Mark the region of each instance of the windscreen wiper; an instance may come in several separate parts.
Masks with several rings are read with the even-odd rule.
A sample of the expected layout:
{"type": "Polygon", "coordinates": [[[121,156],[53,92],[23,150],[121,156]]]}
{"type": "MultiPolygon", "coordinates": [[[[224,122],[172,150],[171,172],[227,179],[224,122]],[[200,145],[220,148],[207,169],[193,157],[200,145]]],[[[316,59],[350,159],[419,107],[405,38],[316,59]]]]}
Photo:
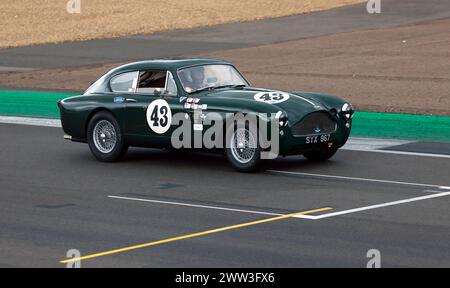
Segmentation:
{"type": "Polygon", "coordinates": [[[245,87],[248,85],[242,84],[231,84],[227,85],[215,86],[214,89],[227,88],[238,88],[245,87]]]}
{"type": "Polygon", "coordinates": [[[228,85],[214,86],[209,86],[199,89],[195,91],[191,92],[191,94],[200,92],[208,90],[214,90],[224,88],[229,88],[227,87],[234,88],[246,87],[248,86],[244,84],[240,84],[234,85],[236,84],[232,84],[228,85]]]}
{"type": "Polygon", "coordinates": [[[212,86],[208,86],[194,91],[192,92],[191,93],[191,94],[200,92],[208,90],[212,90],[216,87],[212,86]]]}

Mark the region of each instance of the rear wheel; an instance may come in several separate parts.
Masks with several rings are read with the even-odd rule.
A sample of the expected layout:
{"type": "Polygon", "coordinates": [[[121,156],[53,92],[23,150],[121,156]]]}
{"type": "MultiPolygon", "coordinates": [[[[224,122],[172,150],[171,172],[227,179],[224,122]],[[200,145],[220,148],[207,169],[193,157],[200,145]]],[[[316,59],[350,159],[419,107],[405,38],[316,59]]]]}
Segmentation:
{"type": "Polygon", "coordinates": [[[111,113],[105,111],[101,111],[94,115],[88,124],[87,133],[87,138],[90,149],[92,153],[99,161],[106,162],[114,162],[119,160],[124,156],[127,151],[128,147],[125,145],[122,133],[119,125],[117,121],[111,113]]]}
{"type": "Polygon", "coordinates": [[[337,151],[337,149],[333,148],[334,149],[329,149],[320,151],[316,151],[303,153],[303,156],[309,160],[312,161],[318,162],[325,161],[333,157],[337,151]]]}
{"type": "Polygon", "coordinates": [[[261,150],[258,144],[258,139],[256,134],[248,127],[243,128],[233,129],[235,131],[230,131],[229,135],[231,136],[227,140],[227,146],[225,150],[226,155],[228,160],[236,170],[243,172],[252,172],[256,170],[260,167],[261,161],[260,155],[261,150]]]}

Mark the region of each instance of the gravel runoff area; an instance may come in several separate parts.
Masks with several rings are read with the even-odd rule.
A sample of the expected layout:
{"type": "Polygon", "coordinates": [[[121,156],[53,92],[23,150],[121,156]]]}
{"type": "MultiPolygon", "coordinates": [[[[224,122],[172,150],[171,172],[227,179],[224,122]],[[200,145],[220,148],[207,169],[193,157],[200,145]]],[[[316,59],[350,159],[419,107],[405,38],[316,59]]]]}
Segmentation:
{"type": "Polygon", "coordinates": [[[263,46],[210,53],[206,56],[226,59],[238,64],[243,73],[255,84],[286,90],[320,91],[342,96],[354,102],[358,109],[385,112],[391,112],[429,114],[450,116],[450,72],[449,68],[450,50],[450,19],[401,27],[346,33],[263,46]]]}
{"type": "Polygon", "coordinates": [[[263,0],[173,0],[169,1],[141,0],[116,1],[110,0],[70,0],[71,1],[81,1],[80,13],[68,14],[66,7],[69,0],[51,0],[40,1],[36,0],[19,0],[15,1],[0,1],[0,48],[15,47],[37,44],[107,38],[139,34],[146,34],[155,32],[204,26],[226,23],[248,21],[305,13],[339,7],[345,5],[364,2],[366,0],[285,0],[281,1],[263,0]]]}
{"type": "MultiPolygon", "coordinates": [[[[450,36],[448,32],[449,19],[402,27],[345,33],[262,46],[185,56],[201,56],[222,58],[234,62],[254,86],[259,86],[287,90],[319,91],[341,96],[353,102],[358,109],[385,112],[444,115],[450,116],[450,71],[448,67],[450,36]]],[[[24,72],[4,73],[0,79],[0,86],[34,89],[82,91],[93,81],[111,68],[122,63],[48,69],[24,72]]]]}

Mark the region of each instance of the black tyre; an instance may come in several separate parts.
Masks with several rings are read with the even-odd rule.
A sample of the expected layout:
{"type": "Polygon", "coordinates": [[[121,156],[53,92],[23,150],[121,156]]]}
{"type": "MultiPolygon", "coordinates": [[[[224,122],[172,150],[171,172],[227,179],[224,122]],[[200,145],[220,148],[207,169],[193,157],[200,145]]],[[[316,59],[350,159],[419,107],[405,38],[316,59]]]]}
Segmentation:
{"type": "Polygon", "coordinates": [[[226,140],[225,153],[228,160],[233,167],[237,170],[241,172],[253,172],[259,169],[261,165],[261,149],[258,143],[258,136],[256,131],[251,131],[247,125],[245,128],[238,128],[236,129],[232,127],[228,129],[226,140]]]}
{"type": "Polygon", "coordinates": [[[106,162],[114,162],[119,160],[124,156],[128,149],[124,142],[123,135],[117,121],[113,115],[106,111],[102,111],[95,114],[91,119],[88,125],[87,132],[87,138],[90,149],[92,153],[99,161],[106,162]]]}
{"type": "Polygon", "coordinates": [[[325,161],[329,159],[334,156],[337,151],[337,149],[328,149],[326,150],[310,152],[303,153],[303,156],[309,160],[312,161],[318,162],[325,161]]]}

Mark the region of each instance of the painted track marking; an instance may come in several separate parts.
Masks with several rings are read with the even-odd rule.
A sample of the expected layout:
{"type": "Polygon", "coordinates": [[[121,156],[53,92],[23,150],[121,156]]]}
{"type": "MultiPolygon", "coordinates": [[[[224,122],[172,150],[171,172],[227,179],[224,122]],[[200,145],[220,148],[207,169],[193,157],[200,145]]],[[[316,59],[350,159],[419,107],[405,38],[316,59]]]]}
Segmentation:
{"type": "MultiPolygon", "coordinates": [[[[450,191],[445,191],[445,192],[433,190],[424,190],[424,192],[432,192],[433,194],[429,195],[405,199],[389,202],[356,208],[325,214],[315,216],[313,215],[302,215],[302,214],[291,217],[296,218],[312,220],[318,220],[326,218],[333,217],[365,211],[377,209],[392,206],[431,199],[436,198],[448,196],[450,195],[450,191]]],[[[155,203],[183,206],[210,209],[227,211],[257,214],[277,216],[283,216],[284,214],[247,210],[243,210],[223,207],[215,206],[210,206],[200,205],[178,202],[161,201],[157,200],[136,198],[123,197],[117,196],[108,196],[109,198],[135,201],[155,203]]]]}
{"type": "Polygon", "coordinates": [[[413,186],[422,187],[432,188],[445,189],[447,186],[436,185],[419,183],[404,182],[388,180],[373,179],[367,178],[363,178],[343,176],[332,175],[318,174],[309,173],[295,172],[288,171],[272,170],[265,171],[267,172],[275,174],[305,176],[309,177],[326,178],[334,179],[349,180],[365,182],[370,182],[381,183],[401,185],[413,186]]]}
{"type": "Polygon", "coordinates": [[[333,208],[327,207],[317,209],[294,213],[261,220],[254,221],[231,226],[224,227],[186,235],[162,240],[158,241],[141,244],[108,251],[88,255],[76,258],[68,259],[60,261],[61,264],[65,264],[80,261],[101,257],[105,256],[144,248],[178,241],[212,234],[231,230],[238,229],[261,224],[282,220],[295,217],[301,215],[316,213],[330,210],[333,208]]]}
{"type": "MultiPolygon", "coordinates": [[[[411,198],[363,207],[318,215],[316,216],[306,214],[318,213],[333,209],[329,207],[283,215],[278,215],[275,217],[215,229],[157,241],[117,249],[88,255],[76,258],[68,259],[59,262],[63,264],[91,259],[105,256],[144,248],[173,242],[212,234],[251,226],[266,223],[277,221],[289,218],[299,218],[317,220],[370,210],[425,200],[441,197],[450,196],[450,191],[430,195],[411,198]]],[[[307,176],[364,181],[414,186],[429,187],[445,189],[449,186],[443,186],[427,184],[374,179],[360,178],[340,176],[293,172],[285,171],[269,170],[268,172],[280,174],[291,174],[307,176]]],[[[179,202],[174,202],[146,199],[135,198],[116,196],[108,196],[109,198],[125,200],[148,202],[165,204],[183,206],[211,209],[230,211],[270,215],[274,215],[274,213],[229,208],[214,206],[198,205],[179,202]]]]}
{"type": "MultiPolygon", "coordinates": [[[[318,220],[326,218],[333,217],[364,211],[408,203],[441,197],[450,196],[450,191],[437,191],[433,190],[434,194],[395,201],[373,205],[356,208],[352,209],[314,216],[310,215],[305,215],[304,219],[318,220]]],[[[375,179],[363,178],[330,175],[296,172],[273,170],[267,170],[266,172],[277,174],[290,175],[297,175],[302,176],[323,178],[336,179],[348,180],[366,182],[384,183],[389,184],[412,186],[428,188],[432,188],[444,190],[449,190],[450,188],[449,186],[445,186],[428,184],[419,183],[403,182],[396,181],[375,179]]],[[[426,190],[423,192],[427,192],[431,190],[426,190]]]]}
{"type": "Polygon", "coordinates": [[[29,117],[2,116],[0,116],[0,123],[9,124],[28,125],[32,126],[49,127],[61,128],[62,127],[60,119],[35,118],[29,117]]]}
{"type": "MultiPolygon", "coordinates": [[[[165,201],[150,199],[127,197],[109,195],[108,198],[115,199],[132,201],[145,202],[161,204],[181,206],[209,209],[216,210],[221,210],[225,211],[245,213],[265,215],[272,216],[281,216],[286,214],[275,213],[260,211],[250,210],[231,208],[216,206],[203,205],[180,202],[165,201]]],[[[309,219],[309,215],[300,215],[299,218],[309,219]]]]}
{"type": "Polygon", "coordinates": [[[358,148],[354,149],[346,148],[342,148],[342,150],[352,151],[367,152],[376,153],[393,154],[409,156],[431,157],[438,158],[449,158],[450,160],[450,155],[442,154],[423,153],[417,152],[398,151],[390,150],[382,150],[362,149],[358,148]]]}
{"type": "Polygon", "coordinates": [[[309,215],[309,219],[313,220],[317,220],[349,214],[370,210],[382,208],[392,206],[404,204],[414,202],[431,199],[436,198],[448,196],[450,195],[450,190],[449,192],[445,192],[424,196],[411,198],[390,202],[374,205],[362,207],[341,211],[314,216],[309,215]]]}
{"type": "Polygon", "coordinates": [[[275,216],[280,216],[285,214],[272,213],[268,212],[238,209],[222,207],[218,206],[212,206],[206,205],[192,204],[180,202],[165,201],[149,199],[129,197],[116,196],[110,195],[109,194],[108,198],[133,201],[146,202],[161,204],[173,205],[200,208],[219,210],[229,211],[234,212],[238,212],[256,214],[275,216]]]}

